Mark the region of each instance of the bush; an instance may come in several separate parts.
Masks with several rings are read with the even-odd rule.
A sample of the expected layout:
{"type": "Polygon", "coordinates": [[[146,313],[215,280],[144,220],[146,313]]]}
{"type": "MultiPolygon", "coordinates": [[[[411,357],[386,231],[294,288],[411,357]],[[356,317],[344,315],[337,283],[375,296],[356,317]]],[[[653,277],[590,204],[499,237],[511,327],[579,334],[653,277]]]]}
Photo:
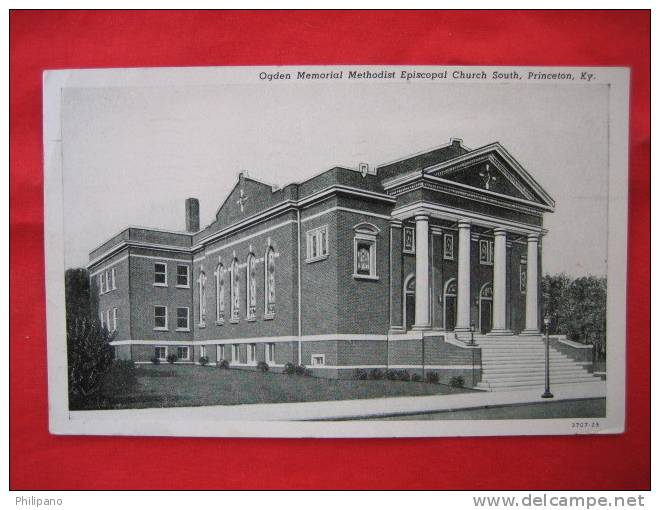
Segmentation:
{"type": "Polygon", "coordinates": [[[288,362],[284,365],[283,372],[288,375],[292,375],[296,373],[296,366],[292,364],[294,363],[288,362]]]}
{"type": "Polygon", "coordinates": [[[169,354],[166,359],[168,363],[173,364],[178,360],[178,358],[176,354],[169,354]]]}
{"type": "Polygon", "coordinates": [[[305,366],[306,365],[300,364],[295,367],[295,371],[296,375],[310,375],[305,372],[308,372],[305,366]]]}
{"type": "Polygon", "coordinates": [[[450,378],[449,384],[450,386],[456,388],[463,388],[465,384],[464,378],[461,376],[454,376],[450,378]]]}
{"type": "Polygon", "coordinates": [[[208,357],[204,356],[201,356],[199,359],[199,361],[200,365],[205,366],[209,363],[209,361],[208,357]]]}
{"type": "Polygon", "coordinates": [[[151,358],[151,363],[155,365],[159,365],[160,363],[160,359],[157,357],[155,356],[151,358]]]}
{"type": "Polygon", "coordinates": [[[403,381],[410,381],[411,378],[409,373],[405,370],[401,370],[397,372],[397,376],[398,380],[403,381]]]}
{"type": "Polygon", "coordinates": [[[355,369],[354,374],[354,379],[357,380],[367,380],[368,378],[368,374],[366,370],[362,369],[355,369]]]}
{"type": "Polygon", "coordinates": [[[111,337],[105,328],[101,327],[99,321],[81,317],[70,316],[67,323],[67,346],[69,405],[70,409],[78,409],[99,407],[101,390],[104,377],[113,364],[114,353],[113,348],[109,344],[111,337]]]}
{"type": "Polygon", "coordinates": [[[383,373],[380,369],[376,368],[373,369],[369,371],[369,379],[374,380],[379,380],[383,379],[383,373]]]}
{"type": "Polygon", "coordinates": [[[229,364],[228,360],[224,359],[217,363],[218,367],[222,368],[223,369],[229,369],[229,364]]]}
{"type": "Polygon", "coordinates": [[[102,392],[106,397],[111,398],[127,394],[134,390],[137,384],[136,368],[134,362],[129,360],[115,360],[104,378],[102,392]]]}
{"type": "Polygon", "coordinates": [[[266,362],[262,361],[259,361],[257,364],[257,369],[262,372],[266,372],[269,370],[269,366],[266,362]]]}
{"type": "Polygon", "coordinates": [[[398,379],[398,375],[397,371],[389,369],[387,369],[384,375],[387,380],[394,381],[398,379]]]}
{"type": "Polygon", "coordinates": [[[426,376],[426,381],[429,383],[434,383],[434,384],[439,382],[439,376],[437,372],[428,372],[426,376]]]}
{"type": "Polygon", "coordinates": [[[421,375],[417,373],[413,373],[411,377],[411,380],[414,382],[421,382],[422,380],[422,379],[421,375]]]}

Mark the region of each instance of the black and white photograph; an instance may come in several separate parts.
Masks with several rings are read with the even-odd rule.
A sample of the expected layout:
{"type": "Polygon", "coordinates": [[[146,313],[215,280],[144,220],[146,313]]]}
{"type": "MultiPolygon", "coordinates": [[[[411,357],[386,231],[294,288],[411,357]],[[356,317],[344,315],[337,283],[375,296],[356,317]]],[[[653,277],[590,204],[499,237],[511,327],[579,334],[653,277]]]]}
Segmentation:
{"type": "Polygon", "coordinates": [[[303,66],[285,67],[124,69],[47,71],[44,76],[45,204],[50,430],[58,434],[303,437],[358,437],[616,433],[625,430],[625,305],[627,198],[628,70],[619,68],[556,68],[303,66]]]}

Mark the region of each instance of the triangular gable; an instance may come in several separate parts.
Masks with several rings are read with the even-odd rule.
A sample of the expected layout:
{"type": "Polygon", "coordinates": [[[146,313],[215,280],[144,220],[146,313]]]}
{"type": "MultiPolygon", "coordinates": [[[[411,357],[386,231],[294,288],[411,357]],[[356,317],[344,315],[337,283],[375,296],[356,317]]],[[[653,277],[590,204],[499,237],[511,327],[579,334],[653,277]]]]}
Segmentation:
{"type": "Polygon", "coordinates": [[[261,211],[273,204],[273,186],[248,178],[244,173],[240,173],[238,181],[228,196],[218,209],[216,213],[216,221],[221,225],[229,225],[246,218],[261,211]]]}
{"type": "Polygon", "coordinates": [[[472,151],[446,162],[423,169],[424,173],[464,185],[517,199],[538,203],[549,208],[554,208],[554,200],[508,152],[498,142],[472,151]]]}

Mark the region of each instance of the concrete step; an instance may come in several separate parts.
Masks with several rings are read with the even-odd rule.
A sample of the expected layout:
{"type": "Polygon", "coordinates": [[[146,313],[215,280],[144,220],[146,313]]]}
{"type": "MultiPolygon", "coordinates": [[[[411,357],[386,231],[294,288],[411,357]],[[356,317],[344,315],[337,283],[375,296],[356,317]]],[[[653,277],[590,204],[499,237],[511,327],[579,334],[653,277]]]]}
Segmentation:
{"type": "MultiPolygon", "coordinates": [[[[503,375],[520,375],[545,373],[545,370],[531,369],[526,369],[521,367],[516,369],[505,368],[489,369],[484,369],[482,373],[484,378],[488,378],[503,375]]],[[[549,372],[551,375],[556,374],[568,374],[566,373],[584,374],[585,370],[580,367],[572,366],[563,366],[559,367],[551,368],[549,372]]]]}
{"type": "MultiPolygon", "coordinates": [[[[483,381],[476,386],[479,388],[486,388],[493,389],[514,388],[519,389],[531,387],[543,387],[545,383],[544,379],[537,379],[539,380],[519,381],[483,381]]],[[[559,381],[551,381],[551,388],[553,384],[585,383],[589,383],[593,382],[593,378],[570,378],[559,381]]]]}

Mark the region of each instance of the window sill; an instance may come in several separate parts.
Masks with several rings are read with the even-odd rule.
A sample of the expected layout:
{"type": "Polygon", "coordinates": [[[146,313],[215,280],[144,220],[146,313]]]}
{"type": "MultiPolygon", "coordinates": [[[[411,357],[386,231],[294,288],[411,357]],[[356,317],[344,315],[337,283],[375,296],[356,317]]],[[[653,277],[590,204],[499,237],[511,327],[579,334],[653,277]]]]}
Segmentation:
{"type": "Polygon", "coordinates": [[[167,287],[169,286],[165,283],[153,283],[152,285],[155,287],[167,287]]]}
{"type": "Polygon", "coordinates": [[[403,253],[405,254],[414,255],[415,253],[415,251],[413,250],[405,250],[404,248],[403,253]]]}
{"type": "Polygon", "coordinates": [[[183,289],[190,289],[190,286],[188,285],[176,285],[176,288],[183,289]]]}
{"type": "Polygon", "coordinates": [[[215,324],[219,326],[224,325],[224,319],[220,319],[222,320],[217,320],[216,319],[215,324]]]}
{"type": "Polygon", "coordinates": [[[176,328],[176,331],[179,332],[190,332],[190,328],[176,328]]]}
{"type": "Polygon", "coordinates": [[[246,317],[246,321],[249,322],[255,322],[256,320],[256,316],[249,316],[251,317],[246,317]]]}
{"type": "Polygon", "coordinates": [[[359,279],[366,280],[377,281],[381,278],[377,277],[379,276],[373,275],[354,274],[352,275],[354,279],[359,279]]]}
{"type": "Polygon", "coordinates": [[[202,329],[205,328],[206,328],[206,323],[200,323],[199,322],[198,327],[202,329]]]}
{"type": "Polygon", "coordinates": [[[493,262],[486,262],[480,261],[480,265],[491,266],[493,266],[493,262]]]}
{"type": "Polygon", "coordinates": [[[328,257],[327,253],[326,255],[323,255],[311,258],[308,258],[304,261],[307,263],[312,263],[324,260],[326,260],[328,257]]]}
{"type": "Polygon", "coordinates": [[[232,324],[236,324],[240,322],[240,319],[236,318],[231,318],[229,322],[232,324]]]}
{"type": "Polygon", "coordinates": [[[444,260],[449,261],[454,261],[454,257],[449,257],[445,256],[444,259],[444,260]]]}
{"type": "Polygon", "coordinates": [[[152,331],[169,331],[169,329],[168,328],[156,327],[152,329],[154,330],[152,331]]]}
{"type": "Polygon", "coordinates": [[[275,318],[275,314],[273,313],[269,313],[271,314],[265,314],[264,313],[263,320],[273,320],[275,318]]]}

